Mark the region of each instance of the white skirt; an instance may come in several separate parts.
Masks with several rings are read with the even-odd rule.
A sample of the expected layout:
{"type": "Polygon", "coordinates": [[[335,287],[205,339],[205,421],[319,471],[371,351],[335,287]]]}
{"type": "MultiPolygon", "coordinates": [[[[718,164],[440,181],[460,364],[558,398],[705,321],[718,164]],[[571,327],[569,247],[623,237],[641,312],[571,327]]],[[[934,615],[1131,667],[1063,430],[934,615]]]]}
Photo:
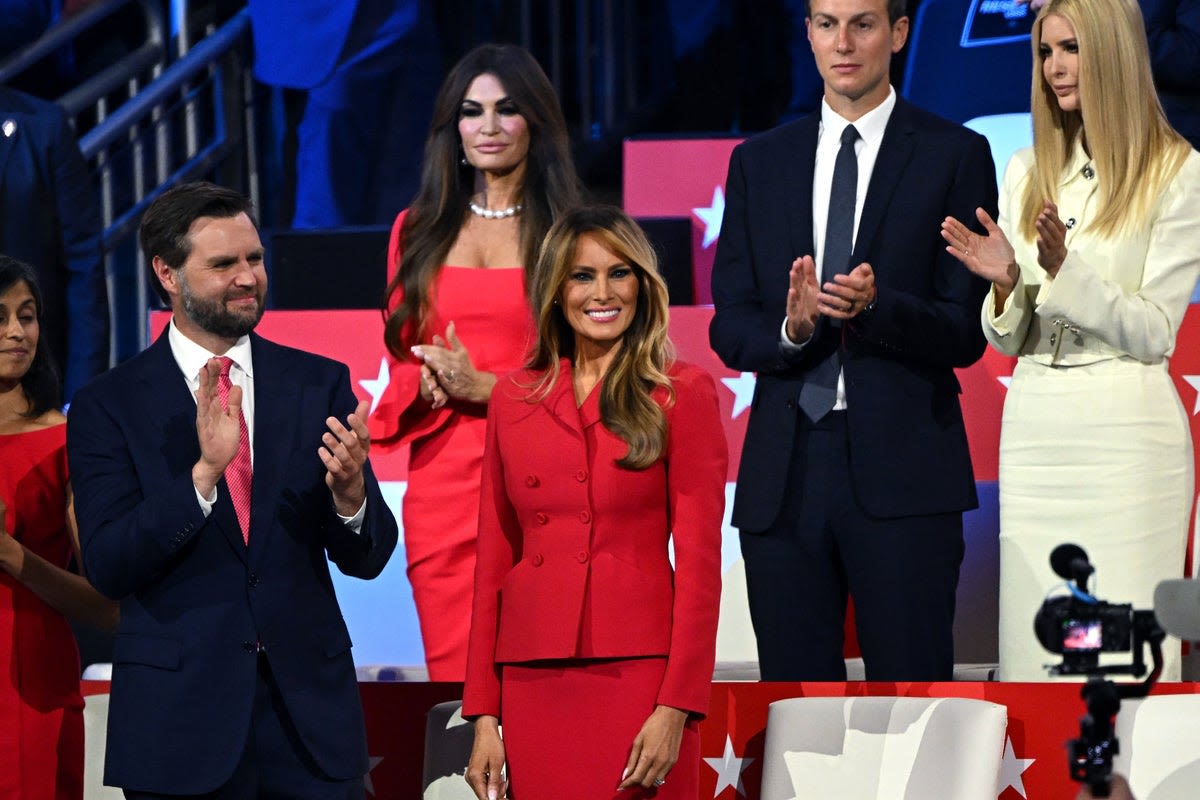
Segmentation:
{"type": "MultiPolygon", "coordinates": [[[[1079,367],[1055,368],[1022,359],[1018,362],[1004,405],[999,462],[1000,546],[999,678],[1008,681],[1048,681],[1045,665],[1061,659],[1042,648],[1034,633],[1033,620],[1046,595],[1065,582],[1050,569],[1049,556],[1057,545],[1069,542],[1083,547],[1096,570],[1087,587],[1097,598],[1113,603],[1132,603],[1135,609],[1153,609],[1153,591],[1161,580],[1184,577],[1186,538],[1193,499],[1193,455],[1188,420],[1164,362],[1153,366],[1127,360],[1110,360],[1079,367]]],[[[1180,680],[1180,644],[1170,637],[1164,644],[1165,667],[1161,680],[1180,680]]],[[[1130,663],[1131,652],[1101,657],[1101,664],[1130,663]]]]}

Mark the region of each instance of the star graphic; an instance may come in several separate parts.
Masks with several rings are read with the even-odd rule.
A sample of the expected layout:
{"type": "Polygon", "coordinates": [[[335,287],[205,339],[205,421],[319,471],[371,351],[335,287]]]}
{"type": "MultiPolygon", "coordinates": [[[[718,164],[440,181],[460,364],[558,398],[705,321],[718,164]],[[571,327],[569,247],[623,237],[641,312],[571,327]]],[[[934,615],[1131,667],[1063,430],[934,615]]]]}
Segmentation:
{"type": "Polygon", "coordinates": [[[742,372],[738,377],[728,378],[721,378],[721,382],[735,395],[730,419],[735,419],[751,405],[756,379],[755,374],[750,372],[742,372]]]}
{"type": "Polygon", "coordinates": [[[1016,757],[1011,738],[1006,736],[1005,748],[1000,769],[998,784],[998,796],[1011,786],[1024,798],[1028,798],[1021,775],[1033,764],[1036,759],[1022,759],[1016,757]]]}
{"type": "Polygon", "coordinates": [[[718,185],[714,189],[711,205],[707,207],[692,208],[692,212],[705,224],[705,231],[702,243],[704,249],[708,248],[719,238],[725,205],[725,200],[722,187],[718,185]]]}
{"type": "Polygon", "coordinates": [[[379,372],[377,377],[373,379],[359,379],[359,385],[367,391],[371,396],[371,404],[368,415],[374,412],[379,402],[387,388],[390,382],[390,374],[386,358],[381,358],[379,372]]]}
{"type": "Polygon", "coordinates": [[[741,774],[755,759],[735,756],[731,738],[727,735],[723,756],[716,758],[703,758],[704,762],[717,773],[717,781],[713,797],[716,798],[727,787],[735,788],[738,795],[747,796],[742,781],[741,774]]]}
{"type": "Polygon", "coordinates": [[[370,772],[383,760],[383,757],[377,757],[373,756],[369,758],[369,765],[368,772],[364,777],[364,788],[370,795],[375,796],[375,790],[370,772]]]}
{"type": "Polygon", "coordinates": [[[1197,390],[1197,397],[1192,414],[1195,415],[1200,413],[1200,375],[1184,375],[1183,378],[1193,389],[1197,390]]]}
{"type": "Polygon", "coordinates": [[[1012,380],[1012,376],[998,376],[997,379],[1006,389],[1010,388],[1012,380]]]}

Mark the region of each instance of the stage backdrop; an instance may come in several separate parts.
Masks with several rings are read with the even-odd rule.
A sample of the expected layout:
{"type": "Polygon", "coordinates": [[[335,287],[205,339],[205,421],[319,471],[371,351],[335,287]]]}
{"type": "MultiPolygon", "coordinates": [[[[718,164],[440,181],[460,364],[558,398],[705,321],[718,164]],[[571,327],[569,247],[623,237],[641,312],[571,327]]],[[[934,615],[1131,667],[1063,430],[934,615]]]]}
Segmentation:
{"type": "MultiPolygon", "coordinates": [[[[996,485],[1000,412],[1013,361],[989,349],[979,363],[959,372],[968,432],[982,507],[965,515],[967,547],[959,586],[956,625],[956,661],[962,664],[995,662],[998,577],[998,515],[996,485]]],[[[334,571],[335,583],[353,639],[355,660],[360,665],[418,665],[423,663],[420,637],[405,568],[404,538],[383,574],[373,582],[349,579],[334,571]]],[[[266,313],[257,331],[269,339],[337,359],[347,364],[359,398],[378,400],[388,381],[380,314],[373,311],[279,311],[266,313]]],[[[717,382],[730,457],[726,498],[731,500],[755,375],[728,370],[708,347],[707,330],[712,307],[672,307],[671,332],[680,358],[708,369],[717,382]]],[[[754,640],[747,609],[737,532],[729,523],[730,508],[727,502],[722,558],[724,578],[717,658],[723,662],[755,661],[754,640]]],[[[1171,369],[1182,400],[1193,421],[1193,437],[1197,436],[1197,415],[1200,409],[1200,310],[1194,305],[1187,314],[1171,369]]],[[[408,468],[403,454],[375,452],[371,459],[388,501],[399,519],[408,468]]],[[[156,336],[167,323],[167,313],[156,313],[151,322],[156,336]]],[[[1118,569],[1119,565],[1099,565],[1099,570],[1118,569]]]]}

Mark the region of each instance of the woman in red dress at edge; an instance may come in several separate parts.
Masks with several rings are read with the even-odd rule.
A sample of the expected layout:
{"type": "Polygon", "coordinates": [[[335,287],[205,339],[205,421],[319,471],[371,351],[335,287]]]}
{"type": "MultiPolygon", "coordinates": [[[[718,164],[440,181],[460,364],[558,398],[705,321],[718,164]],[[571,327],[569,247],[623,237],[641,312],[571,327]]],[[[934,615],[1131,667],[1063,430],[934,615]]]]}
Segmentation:
{"type": "Polygon", "coordinates": [[[108,631],[116,628],[117,604],[98,594],[84,578],[66,570],[73,554],[78,555],[78,537],[72,513],[65,444],[65,418],[59,410],[61,388],[49,354],[39,345],[41,298],[30,267],[0,254],[0,554],[0,661],[5,679],[0,680],[0,800],[46,798],[79,800],[82,796],[83,730],[79,656],[67,615],[108,631]]]}
{"type": "Polygon", "coordinates": [[[714,380],[706,371],[671,358],[667,295],[652,248],[637,225],[616,207],[596,206],[569,211],[551,230],[541,252],[531,294],[538,317],[538,343],[526,369],[502,378],[491,396],[484,461],[475,592],[463,715],[475,719],[475,739],[466,777],[479,800],[639,800],[697,800],[699,788],[699,719],[707,711],[715,652],[727,452],[714,380]]]}
{"type": "Polygon", "coordinates": [[[368,422],[376,445],[411,447],[408,481],[402,512],[404,543],[430,680],[460,681],[464,678],[478,512],[478,496],[487,402],[498,377],[522,364],[535,335],[525,287],[539,244],[556,216],[580,201],[581,188],[573,166],[563,114],[549,79],[530,54],[514,45],[483,45],[466,54],[446,77],[436,98],[418,195],[394,223],[389,249],[385,341],[393,360],[388,389],[368,422]]]}

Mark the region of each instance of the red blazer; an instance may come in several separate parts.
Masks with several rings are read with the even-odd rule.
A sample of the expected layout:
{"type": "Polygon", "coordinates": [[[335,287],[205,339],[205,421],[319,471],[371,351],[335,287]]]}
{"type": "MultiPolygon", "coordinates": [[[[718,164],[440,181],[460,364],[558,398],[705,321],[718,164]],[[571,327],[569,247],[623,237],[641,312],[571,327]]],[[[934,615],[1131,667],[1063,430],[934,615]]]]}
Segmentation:
{"type": "Polygon", "coordinates": [[[676,400],[668,405],[665,390],[655,396],[665,406],[668,431],[665,456],[644,471],[616,467],[628,446],[600,422],[599,386],[578,409],[575,405],[571,363],[564,358],[557,383],[545,399],[532,404],[525,399],[539,375],[528,371],[513,373],[499,382],[490,401],[484,461],[474,600],[463,715],[500,714],[500,664],[548,659],[665,656],[668,664],[657,702],[701,714],[706,713],[715,654],[721,573],[721,546],[727,455],[714,381],[704,370],[678,362],[670,368],[676,400]],[[674,544],[674,572],[668,554],[668,540],[674,544]]]}

